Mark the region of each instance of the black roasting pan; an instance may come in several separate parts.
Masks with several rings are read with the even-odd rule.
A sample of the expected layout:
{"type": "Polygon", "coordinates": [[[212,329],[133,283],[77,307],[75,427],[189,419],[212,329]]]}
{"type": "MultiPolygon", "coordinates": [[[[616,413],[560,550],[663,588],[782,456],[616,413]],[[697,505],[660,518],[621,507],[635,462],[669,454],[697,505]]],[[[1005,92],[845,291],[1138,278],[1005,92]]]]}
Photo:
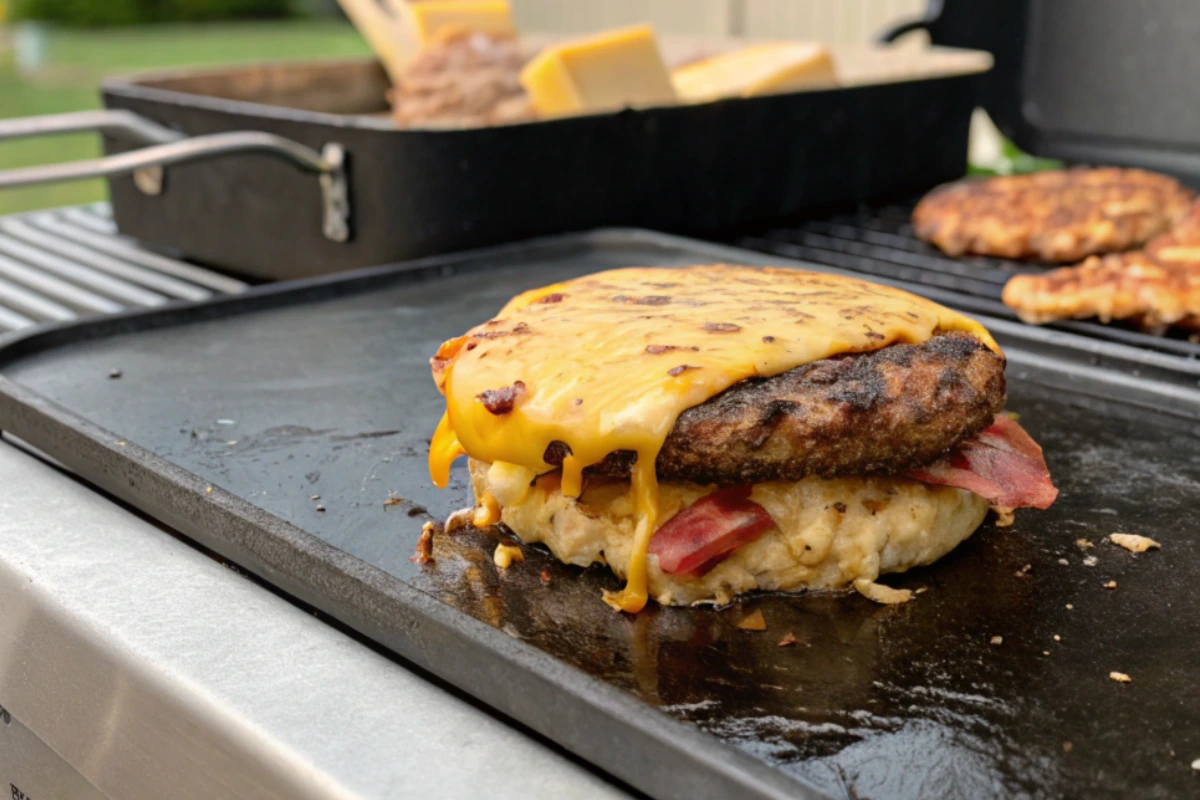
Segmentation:
{"type": "MultiPolygon", "coordinates": [[[[935,49],[920,56],[891,54],[895,67],[837,89],[482,128],[398,130],[385,113],[385,75],[375,62],[267,64],[109,80],[102,87],[105,111],[46,121],[0,121],[0,137],[91,127],[104,130],[108,165],[56,165],[49,180],[99,174],[109,175],[114,217],[121,232],[203,263],[264,279],[289,279],[597,226],[626,225],[704,235],[787,217],[810,207],[920,190],[964,174],[969,120],[990,55],[935,49]]],[[[47,179],[45,171],[0,174],[0,188],[47,179]]],[[[865,60],[887,58],[889,51],[878,49],[865,60]]]]}

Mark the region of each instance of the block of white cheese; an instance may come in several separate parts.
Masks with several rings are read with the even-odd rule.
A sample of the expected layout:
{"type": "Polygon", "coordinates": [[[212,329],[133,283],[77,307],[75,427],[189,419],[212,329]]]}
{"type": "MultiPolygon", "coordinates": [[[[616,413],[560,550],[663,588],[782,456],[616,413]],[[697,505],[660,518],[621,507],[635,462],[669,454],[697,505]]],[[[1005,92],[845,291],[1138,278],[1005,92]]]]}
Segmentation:
{"type": "Polygon", "coordinates": [[[828,51],[818,43],[772,43],[753,46],[708,58],[679,67],[670,74],[679,99],[685,102],[705,102],[728,97],[747,97],[833,87],[837,84],[833,61],[828,51]]]}
{"type": "Polygon", "coordinates": [[[422,46],[429,44],[450,33],[485,33],[495,35],[515,35],[511,6],[507,0],[423,0],[423,2],[407,2],[402,6],[405,20],[422,46]]]}
{"type": "Polygon", "coordinates": [[[611,111],[623,108],[674,104],[677,96],[659,50],[653,28],[649,25],[637,25],[566,42],[546,48],[523,68],[520,79],[537,113],[544,117],[611,111]]]}

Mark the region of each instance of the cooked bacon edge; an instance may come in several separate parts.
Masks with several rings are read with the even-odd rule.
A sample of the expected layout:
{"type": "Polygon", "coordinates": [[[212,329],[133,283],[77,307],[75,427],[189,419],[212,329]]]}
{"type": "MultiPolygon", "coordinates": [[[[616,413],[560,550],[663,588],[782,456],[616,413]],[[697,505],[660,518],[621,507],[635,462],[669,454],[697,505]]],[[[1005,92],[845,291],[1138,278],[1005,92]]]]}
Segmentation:
{"type": "Polygon", "coordinates": [[[719,489],[679,512],[658,529],[650,541],[649,552],[657,556],[660,569],[667,574],[702,574],[738,548],[755,540],[775,524],[763,507],[749,499],[751,486],[737,486],[719,489]]]}
{"type": "MultiPolygon", "coordinates": [[[[960,443],[954,450],[933,464],[906,472],[905,476],[921,482],[967,489],[987,499],[994,508],[1009,510],[1022,507],[1047,508],[1056,500],[1058,490],[1053,484],[1040,447],[1016,421],[1006,416],[997,416],[992,425],[976,436],[960,443]]],[[[666,574],[702,575],[739,548],[756,540],[775,524],[763,506],[750,500],[751,487],[744,485],[718,489],[673,516],[651,537],[649,552],[657,557],[659,568],[666,574]]]]}
{"type": "Polygon", "coordinates": [[[996,508],[1007,509],[1027,507],[1047,509],[1059,494],[1052,481],[1040,447],[1016,421],[998,414],[992,425],[976,436],[961,443],[947,455],[930,465],[908,471],[906,476],[925,483],[950,486],[969,490],[985,498],[996,508]]]}

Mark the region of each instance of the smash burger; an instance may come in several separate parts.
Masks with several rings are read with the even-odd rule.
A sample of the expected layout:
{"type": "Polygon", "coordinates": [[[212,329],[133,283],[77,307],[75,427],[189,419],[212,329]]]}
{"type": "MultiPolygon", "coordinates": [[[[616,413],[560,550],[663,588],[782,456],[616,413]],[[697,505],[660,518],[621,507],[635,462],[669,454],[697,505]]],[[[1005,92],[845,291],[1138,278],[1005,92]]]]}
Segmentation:
{"type": "Polygon", "coordinates": [[[432,439],[428,463],[434,484],[446,487],[452,461],[468,454],[477,526],[501,522],[526,542],[542,542],[563,562],[579,565],[606,563],[626,584],[603,599],[617,610],[638,612],[651,596],[661,604],[725,603],[748,590],[857,589],[873,599],[894,603],[907,594],[875,583],[877,576],[933,562],[972,534],[992,507],[1004,522],[1019,507],[1047,508],[1057,496],[1039,447],[1015,421],[1001,414],[1005,400],[1004,357],[985,328],[965,316],[900,290],[843,277],[786,269],[714,265],[682,268],[629,268],[603,272],[525,292],[512,299],[496,317],[441,345],[431,369],[448,407],[432,439]]]}

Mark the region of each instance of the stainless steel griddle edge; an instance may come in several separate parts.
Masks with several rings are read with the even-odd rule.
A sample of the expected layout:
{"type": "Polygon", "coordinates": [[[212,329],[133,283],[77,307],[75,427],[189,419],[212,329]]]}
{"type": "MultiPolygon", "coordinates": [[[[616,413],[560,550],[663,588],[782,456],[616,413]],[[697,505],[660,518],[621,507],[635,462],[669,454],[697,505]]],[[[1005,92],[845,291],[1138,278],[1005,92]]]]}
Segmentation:
{"type": "Polygon", "coordinates": [[[28,797],[208,800],[215,797],[308,798],[315,800],[362,800],[386,796],[542,800],[563,796],[607,800],[629,795],[467,702],[357,642],[292,603],[269,592],[76,479],[5,441],[0,445],[0,707],[0,786],[14,786],[28,797]],[[523,770],[502,768],[515,759],[523,770]]]}

